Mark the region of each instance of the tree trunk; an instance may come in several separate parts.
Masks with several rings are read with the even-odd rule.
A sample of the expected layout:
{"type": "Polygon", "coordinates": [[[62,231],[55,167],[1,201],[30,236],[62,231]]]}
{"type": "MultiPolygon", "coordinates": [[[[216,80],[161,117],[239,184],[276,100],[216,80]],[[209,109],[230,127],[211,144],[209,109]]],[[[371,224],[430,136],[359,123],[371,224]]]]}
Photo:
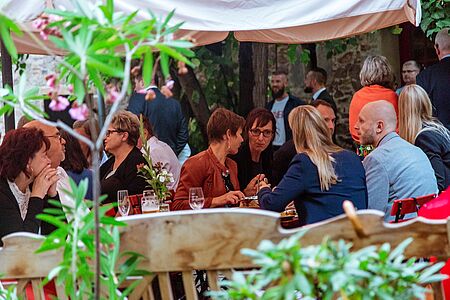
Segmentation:
{"type": "Polygon", "coordinates": [[[240,42],[239,45],[239,94],[238,113],[243,116],[246,116],[250,110],[254,107],[253,102],[253,88],[255,83],[254,79],[253,60],[253,48],[251,42],[240,42]]]}
{"type": "Polygon", "coordinates": [[[204,94],[200,84],[192,68],[188,67],[188,73],[184,75],[179,75],[178,77],[180,84],[186,95],[189,101],[190,106],[197,121],[200,127],[203,136],[205,141],[208,141],[207,136],[206,127],[210,114],[210,112],[207,101],[204,94]]]}
{"type": "Polygon", "coordinates": [[[264,107],[267,101],[268,74],[268,45],[263,43],[253,43],[253,68],[254,76],[253,97],[253,101],[254,107],[264,107]]]}

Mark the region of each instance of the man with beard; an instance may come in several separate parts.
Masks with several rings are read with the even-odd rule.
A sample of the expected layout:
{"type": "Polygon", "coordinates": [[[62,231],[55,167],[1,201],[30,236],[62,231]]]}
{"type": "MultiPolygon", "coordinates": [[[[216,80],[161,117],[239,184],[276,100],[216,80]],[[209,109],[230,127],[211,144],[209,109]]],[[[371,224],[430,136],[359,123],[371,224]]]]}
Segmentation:
{"type": "Polygon", "coordinates": [[[305,93],[313,93],[311,103],[312,104],[318,99],[324,100],[330,104],[333,109],[335,114],[337,113],[337,107],[333,98],[327,91],[325,86],[327,79],[327,75],[326,71],[322,68],[314,68],[309,71],[306,76],[304,81],[305,85],[304,89],[305,93]]]}
{"type": "Polygon", "coordinates": [[[396,113],[392,104],[385,100],[380,100],[366,104],[360,112],[355,128],[363,145],[372,145],[377,148],[364,158],[363,165],[365,169],[368,194],[368,208],[382,211],[385,215],[385,222],[393,219],[390,215],[393,200],[428,195],[438,192],[437,184],[433,169],[425,153],[419,148],[402,139],[396,132],[396,113]]]}
{"type": "Polygon", "coordinates": [[[266,105],[266,108],[272,112],[276,121],[276,130],[275,137],[272,144],[274,151],[278,150],[284,143],[292,138],[292,132],[288,123],[288,116],[292,109],[300,105],[306,104],[305,102],[289,94],[286,90],[288,82],[287,73],[283,71],[277,71],[272,74],[271,81],[271,89],[273,100],[266,105]]]}

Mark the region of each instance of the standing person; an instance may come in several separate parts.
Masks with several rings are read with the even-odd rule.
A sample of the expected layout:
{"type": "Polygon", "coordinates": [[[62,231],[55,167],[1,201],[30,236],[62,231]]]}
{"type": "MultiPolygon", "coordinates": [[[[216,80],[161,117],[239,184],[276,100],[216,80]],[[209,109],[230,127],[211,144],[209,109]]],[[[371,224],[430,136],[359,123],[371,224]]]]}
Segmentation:
{"type": "Polygon", "coordinates": [[[349,129],[352,137],[357,146],[361,145],[360,139],[357,130],[355,129],[355,125],[358,120],[358,117],[361,110],[366,104],[382,99],[391,103],[398,115],[397,100],[397,94],[394,92],[393,87],[394,76],[390,65],[384,56],[368,56],[365,60],[360,73],[360,80],[363,87],[355,93],[351,101],[349,111],[349,129]]]}
{"type": "Polygon", "coordinates": [[[128,190],[129,195],[141,194],[146,187],[146,183],[144,178],[138,175],[138,169],[141,164],[145,164],[145,160],[140,150],[136,147],[139,136],[139,120],[137,116],[127,111],[118,111],[113,117],[105,136],[105,150],[112,155],[100,168],[100,182],[102,195],[107,193],[108,197],[105,203],[115,202],[117,199],[117,191],[122,190],[128,190]]]}
{"type": "Polygon", "coordinates": [[[363,161],[366,174],[368,197],[368,208],[382,211],[385,215],[385,220],[388,221],[393,219],[390,215],[393,200],[429,195],[438,192],[436,180],[432,167],[427,157],[422,150],[404,140],[395,132],[397,124],[396,112],[392,104],[384,100],[380,100],[366,104],[360,112],[355,128],[361,139],[361,143],[374,145],[376,147],[363,161]]]}
{"type": "MultiPolygon", "coordinates": [[[[194,187],[201,187],[203,191],[205,201],[203,208],[223,207],[231,205],[236,205],[240,200],[244,199],[244,193],[241,192],[238,177],[237,163],[227,156],[233,155],[237,153],[242,142],[243,142],[242,133],[245,121],[242,117],[224,108],[218,108],[212,114],[207,124],[207,130],[209,145],[208,149],[197,154],[189,158],[182,167],[180,180],[171,209],[174,210],[183,210],[190,209],[189,202],[189,188],[194,187]]],[[[246,190],[254,191],[256,188],[256,178],[247,186],[246,190]]]]}
{"type": "Polygon", "coordinates": [[[141,114],[148,118],[153,127],[156,136],[162,141],[169,145],[177,156],[184,150],[189,139],[188,126],[183,113],[179,102],[173,98],[164,96],[157,87],[153,85],[148,87],[145,89],[138,89],[143,86],[142,76],[138,76],[136,79],[136,86],[137,90],[132,94],[129,101],[128,110],[138,116],[141,114]],[[155,98],[149,101],[145,100],[146,94],[151,89],[155,94],[155,98]]]}
{"type": "Polygon", "coordinates": [[[326,88],[327,76],[327,72],[322,68],[312,68],[307,74],[304,81],[305,85],[304,89],[305,93],[313,93],[311,103],[312,105],[316,100],[320,99],[329,103],[333,109],[335,114],[337,113],[337,107],[335,102],[332,96],[328,92],[326,88]]]}
{"type": "Polygon", "coordinates": [[[273,191],[264,181],[260,183],[261,188],[258,194],[259,204],[264,209],[281,212],[293,200],[302,225],[314,223],[339,215],[343,213],[342,203],[346,200],[350,200],[359,209],[367,209],[367,193],[364,169],[358,156],[354,153],[343,149],[333,143],[329,129],[317,109],[311,106],[302,106],[294,109],[289,116],[289,123],[293,131],[293,138],[297,154],[292,161],[286,174],[273,191]]]}
{"type": "Polygon", "coordinates": [[[266,105],[265,107],[273,113],[276,121],[276,131],[274,140],[272,143],[276,152],[284,143],[292,138],[292,132],[288,123],[288,116],[292,109],[300,105],[306,104],[305,102],[289,94],[286,90],[288,83],[287,73],[283,71],[277,71],[272,74],[271,81],[271,88],[273,100],[266,105]]]}
{"type": "Polygon", "coordinates": [[[408,142],[420,148],[426,154],[432,165],[437,181],[439,191],[444,191],[450,184],[450,131],[432,116],[432,104],[427,94],[424,89],[417,85],[412,84],[405,87],[399,97],[399,135],[408,142]]]}
{"type": "Polygon", "coordinates": [[[0,147],[0,246],[3,245],[1,238],[10,233],[22,231],[38,233],[40,227],[43,234],[47,234],[51,232],[51,227],[47,227],[45,223],[35,217],[42,212],[47,205],[48,196],[53,199],[57,196],[56,185],[58,179],[57,170],[51,166],[51,162],[47,154],[50,147],[49,139],[44,134],[41,130],[34,128],[21,128],[7,132],[0,147]]]}
{"type": "Polygon", "coordinates": [[[412,84],[416,84],[416,77],[419,73],[421,71],[421,67],[419,63],[417,61],[413,60],[409,60],[409,61],[404,62],[402,68],[402,77],[404,84],[404,86],[401,87],[396,90],[397,95],[400,95],[401,92],[404,87],[405,86],[412,84]]]}
{"type": "Polygon", "coordinates": [[[239,183],[241,187],[246,187],[255,176],[262,174],[271,181],[272,177],[272,170],[273,152],[271,143],[273,141],[276,129],[275,119],[272,113],[268,110],[264,108],[255,108],[247,115],[244,131],[244,142],[239,149],[238,153],[230,157],[237,162],[239,183]]]}
{"type": "MultiPolygon", "coordinates": [[[[281,148],[274,153],[273,162],[273,166],[272,179],[270,182],[275,186],[278,184],[286,173],[292,160],[297,153],[295,146],[294,141],[291,139],[284,144],[281,148]]],[[[336,115],[330,103],[320,99],[318,99],[312,103],[312,106],[316,107],[319,112],[323,118],[329,130],[331,136],[334,136],[336,115]]]]}
{"type": "Polygon", "coordinates": [[[446,128],[450,130],[450,70],[450,28],[445,28],[438,32],[435,39],[435,47],[436,53],[439,59],[438,63],[423,70],[417,77],[417,84],[421,86],[428,94],[434,109],[433,113],[446,128]]]}

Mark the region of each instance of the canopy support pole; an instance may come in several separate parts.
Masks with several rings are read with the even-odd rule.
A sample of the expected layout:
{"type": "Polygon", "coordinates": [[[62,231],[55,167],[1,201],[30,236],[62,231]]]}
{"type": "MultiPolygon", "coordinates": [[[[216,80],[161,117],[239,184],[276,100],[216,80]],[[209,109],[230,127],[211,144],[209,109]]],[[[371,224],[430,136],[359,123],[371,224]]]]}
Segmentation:
{"type": "MultiPolygon", "coordinates": [[[[2,42],[0,42],[1,47],[2,79],[2,84],[4,88],[8,84],[12,90],[13,86],[13,79],[12,64],[12,60],[10,55],[2,42]]],[[[14,109],[13,111],[10,115],[6,114],[4,116],[5,132],[15,129],[15,116],[14,109]]]]}

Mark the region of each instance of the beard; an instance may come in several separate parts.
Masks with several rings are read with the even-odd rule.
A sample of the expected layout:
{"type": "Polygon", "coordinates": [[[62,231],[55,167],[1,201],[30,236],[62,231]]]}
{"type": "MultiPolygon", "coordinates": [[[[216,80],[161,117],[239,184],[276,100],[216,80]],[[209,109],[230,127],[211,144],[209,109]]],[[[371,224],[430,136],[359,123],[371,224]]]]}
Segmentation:
{"type": "Polygon", "coordinates": [[[312,91],[312,87],[308,86],[305,86],[304,91],[306,93],[312,93],[313,89],[312,91]]]}
{"type": "Polygon", "coordinates": [[[360,139],[360,144],[365,146],[369,145],[373,145],[374,144],[375,136],[375,131],[376,130],[372,129],[365,132],[361,132],[360,139]]]}
{"type": "Polygon", "coordinates": [[[285,92],[285,87],[281,88],[279,90],[275,91],[272,89],[271,88],[272,96],[273,98],[277,99],[281,97],[282,97],[285,92]]]}

